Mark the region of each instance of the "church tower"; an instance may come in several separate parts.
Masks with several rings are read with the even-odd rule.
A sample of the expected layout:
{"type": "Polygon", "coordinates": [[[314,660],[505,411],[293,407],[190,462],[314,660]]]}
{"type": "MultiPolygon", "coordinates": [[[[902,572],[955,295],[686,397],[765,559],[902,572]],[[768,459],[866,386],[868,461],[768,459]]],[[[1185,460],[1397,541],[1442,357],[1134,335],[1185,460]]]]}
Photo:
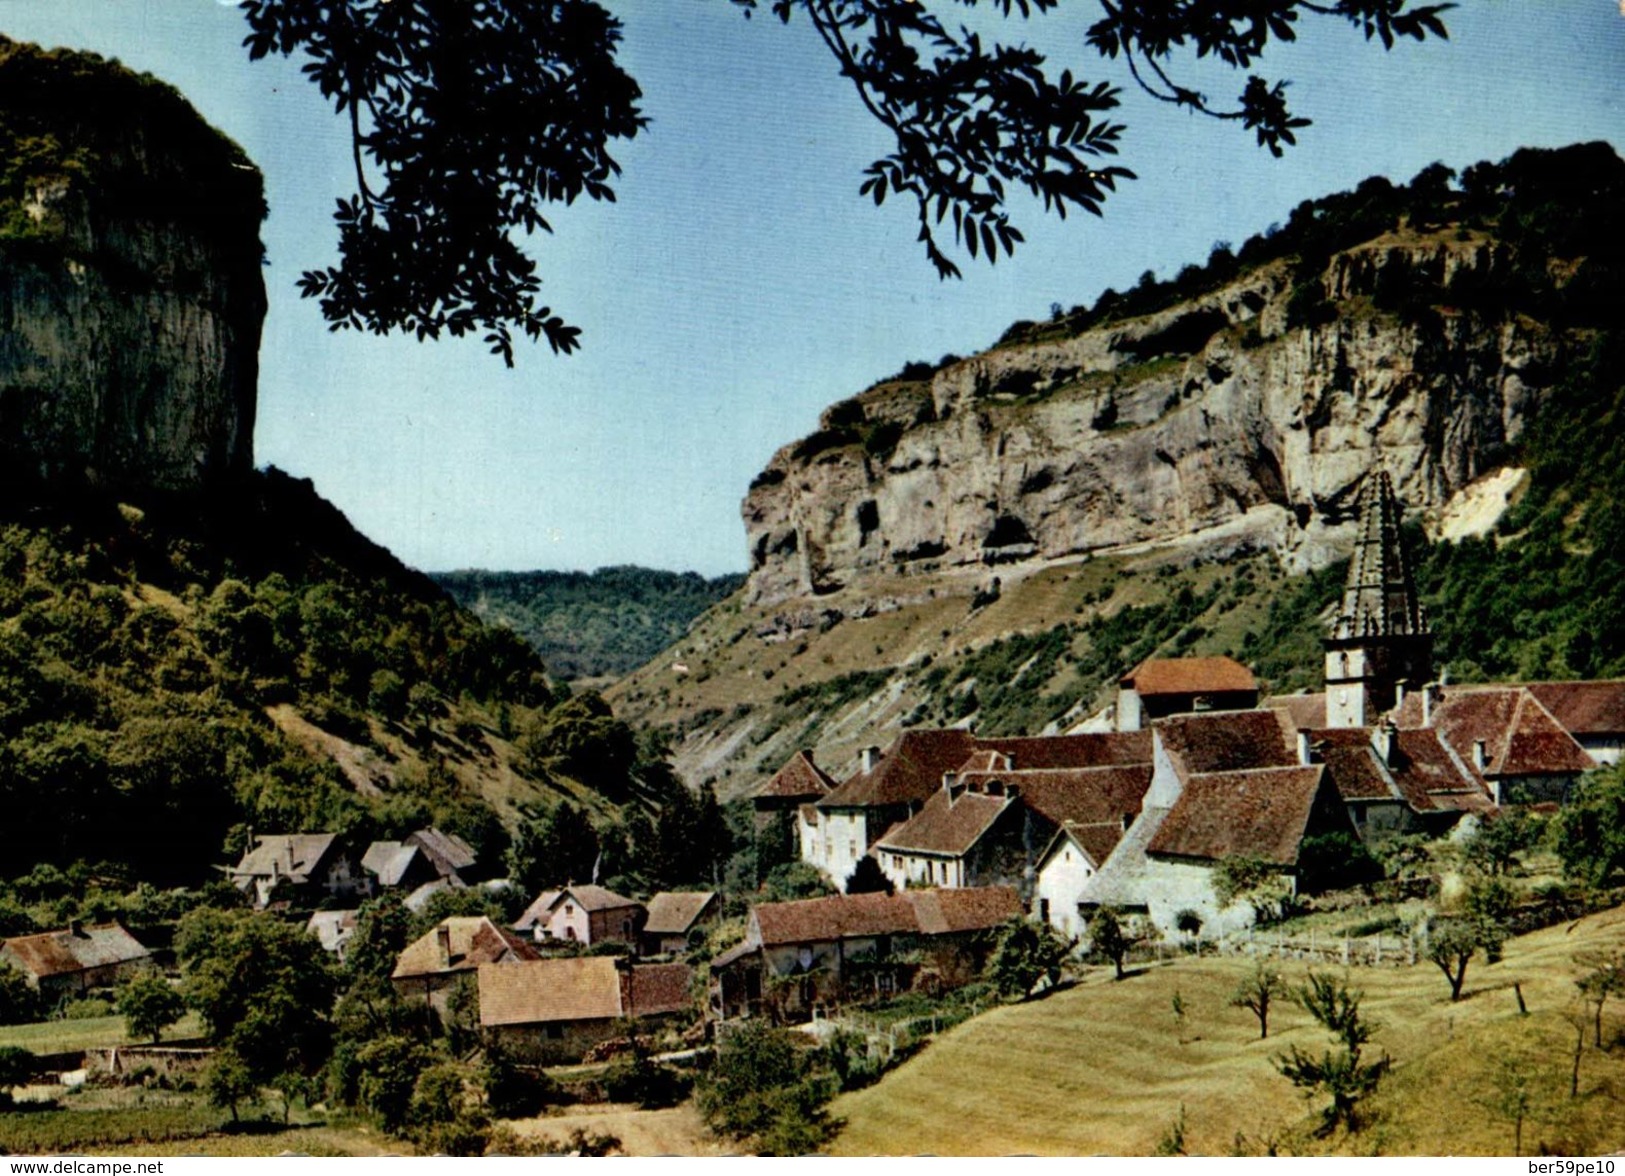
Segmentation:
{"type": "Polygon", "coordinates": [[[1401,512],[1387,471],[1378,467],[1366,474],[1359,503],[1359,527],[1341,607],[1324,644],[1327,725],[1333,729],[1370,726],[1399,701],[1401,687],[1420,688],[1432,677],[1432,635],[1401,547],[1401,512]]]}

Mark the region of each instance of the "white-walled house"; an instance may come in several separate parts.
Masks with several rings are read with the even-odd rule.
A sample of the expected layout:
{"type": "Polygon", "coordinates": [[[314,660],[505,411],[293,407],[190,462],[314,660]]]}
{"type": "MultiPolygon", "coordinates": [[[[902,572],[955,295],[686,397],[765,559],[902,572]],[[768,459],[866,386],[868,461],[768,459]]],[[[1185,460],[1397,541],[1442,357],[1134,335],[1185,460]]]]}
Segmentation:
{"type": "Polygon", "coordinates": [[[1086,883],[1098,870],[1122,836],[1124,829],[1119,825],[1066,822],[1055,834],[1038,862],[1031,914],[1069,939],[1080,939],[1086,931],[1078,906],[1086,883]]]}

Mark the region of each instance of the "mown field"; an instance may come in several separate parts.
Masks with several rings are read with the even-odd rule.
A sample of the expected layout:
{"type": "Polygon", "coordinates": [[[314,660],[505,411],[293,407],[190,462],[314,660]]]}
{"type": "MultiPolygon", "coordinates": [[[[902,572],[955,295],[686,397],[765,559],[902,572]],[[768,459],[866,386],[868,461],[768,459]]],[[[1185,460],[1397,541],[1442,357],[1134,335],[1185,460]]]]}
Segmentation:
{"type": "MultiPolygon", "coordinates": [[[[1283,1004],[1272,1018],[1270,1038],[1262,1041],[1251,1013],[1227,1005],[1238,980],[1252,965],[1239,958],[1188,960],[1140,971],[1116,983],[1105,970],[1047,999],[996,1009],[952,1031],[873,1087],[838,1098],[832,1111],[846,1123],[831,1150],[840,1155],[1154,1154],[1183,1114],[1185,1149],[1192,1154],[1260,1154],[1272,1149],[1295,1154],[1512,1154],[1514,1123],[1496,1108],[1512,1075],[1523,1075],[1532,1103],[1522,1149],[1594,1154],[1625,1147],[1625,1006],[1604,1008],[1604,1051],[1593,1048],[1588,1024],[1577,1099],[1567,1097],[1576,1035],[1576,953],[1625,950],[1625,909],[1616,909],[1510,941],[1502,963],[1470,965],[1462,1001],[1451,1004],[1446,982],[1435,966],[1352,969],[1348,976],[1366,995],[1361,1011],[1379,1025],[1369,1053],[1388,1053],[1395,1065],[1370,1104],[1371,1122],[1360,1134],[1316,1139],[1317,1109],[1277,1072],[1271,1060],[1294,1043],[1319,1055],[1329,1038],[1300,1008],[1283,1004]],[[1520,984],[1530,1013],[1519,1015],[1513,984],[1520,984]],[[1173,1013],[1176,992],[1187,1012],[1182,1025],[1173,1013]]],[[[1282,964],[1289,981],[1302,979],[1303,964],[1282,964]]]]}

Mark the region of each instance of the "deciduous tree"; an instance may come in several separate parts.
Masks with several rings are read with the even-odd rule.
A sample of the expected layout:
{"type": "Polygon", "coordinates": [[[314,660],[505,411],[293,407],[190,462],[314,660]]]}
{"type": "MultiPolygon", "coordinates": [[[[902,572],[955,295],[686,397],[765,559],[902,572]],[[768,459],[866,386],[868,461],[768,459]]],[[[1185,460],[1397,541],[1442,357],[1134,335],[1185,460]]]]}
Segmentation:
{"type": "Polygon", "coordinates": [[[158,972],[143,969],[119,987],[115,1008],[125,1019],[127,1030],[131,1037],[142,1039],[150,1038],[153,1044],[158,1044],[163,1030],[179,1021],[185,1014],[187,1005],[180,992],[158,972]]]}
{"type": "Polygon", "coordinates": [[[1229,1003],[1234,1007],[1248,1009],[1258,1019],[1261,1039],[1267,1038],[1270,1012],[1276,999],[1287,993],[1287,987],[1282,976],[1263,959],[1255,961],[1254,969],[1240,982],[1229,1003]]]}

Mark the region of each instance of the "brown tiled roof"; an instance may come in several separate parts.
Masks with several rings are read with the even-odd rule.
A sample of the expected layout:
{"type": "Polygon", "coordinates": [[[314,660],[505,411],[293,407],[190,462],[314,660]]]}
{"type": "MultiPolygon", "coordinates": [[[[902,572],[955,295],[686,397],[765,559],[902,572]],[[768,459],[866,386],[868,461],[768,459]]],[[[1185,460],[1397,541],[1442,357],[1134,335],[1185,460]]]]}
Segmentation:
{"type": "Polygon", "coordinates": [[[537,951],[521,937],[500,928],[486,916],[455,916],[446,919],[407,947],[400,955],[392,976],[399,979],[473,970],[479,965],[538,959],[537,951]],[[440,957],[439,934],[441,926],[450,929],[449,961],[443,964],[440,957]]]}
{"type": "Polygon", "coordinates": [[[1369,727],[1333,728],[1305,731],[1320,762],[1326,766],[1328,775],[1344,802],[1400,799],[1400,794],[1372,744],[1372,733],[1369,727]]]}
{"type": "Polygon", "coordinates": [[[623,1015],[622,980],[614,958],[608,957],[542,958],[506,964],[482,963],[478,969],[480,1022],[484,1026],[514,1025],[591,1020],[612,1020],[623,1015]]]}
{"type": "Polygon", "coordinates": [[[768,947],[885,935],[915,933],[932,934],[994,927],[1021,909],[1018,896],[1009,886],[948,890],[910,890],[897,894],[858,894],[761,905],[752,908],[751,916],[761,944],[768,947]]]}
{"type": "Polygon", "coordinates": [[[724,951],[712,959],[710,966],[713,972],[721,969],[749,956],[758,954],[761,950],[760,945],[747,939],[724,951]]]}
{"type": "Polygon", "coordinates": [[[660,892],[651,897],[647,905],[647,917],[643,927],[644,933],[677,935],[686,934],[701,915],[716,899],[715,892],[660,892]]]}
{"type": "Polygon", "coordinates": [[[1069,842],[1077,847],[1089,865],[1098,871],[1122,837],[1124,830],[1121,822],[1084,824],[1076,822],[1065,822],[1055,833],[1039,857],[1040,870],[1064,844],[1069,842]]]}
{"type": "MultiPolygon", "coordinates": [[[[1527,688],[1519,686],[1446,687],[1432,709],[1432,724],[1456,753],[1470,764],[1475,743],[1484,743],[1485,775],[1489,777],[1577,773],[1595,766],[1594,762],[1527,688]]],[[[1419,695],[1408,695],[1396,715],[1400,727],[1421,727],[1422,705],[1419,695]]]]}
{"type": "Polygon", "coordinates": [[[872,770],[859,772],[844,782],[818,802],[819,807],[872,807],[922,802],[941,786],[943,775],[952,771],[977,749],[977,741],[969,732],[957,729],[906,731],[886,749],[872,770]]]}
{"type": "Polygon", "coordinates": [[[1290,740],[1284,725],[1290,721],[1282,712],[1269,709],[1248,710],[1172,716],[1156,720],[1153,724],[1168,751],[1184,774],[1191,775],[1255,768],[1295,766],[1297,762],[1295,731],[1290,740]]]}
{"type": "Polygon", "coordinates": [[[1161,659],[1148,659],[1122,677],[1121,685],[1132,687],[1140,696],[1204,694],[1257,691],[1257,682],[1251,671],[1228,656],[1161,659]]]}
{"type": "Polygon", "coordinates": [[[837,783],[815,763],[811,754],[805,750],[798,750],[754,795],[761,798],[798,799],[823,796],[835,788],[837,783]]]}
{"type": "Polygon", "coordinates": [[[1567,731],[1575,735],[1625,735],[1625,680],[1600,680],[1595,681],[1540,682],[1530,683],[1526,687],[1567,731]]]}
{"type": "Polygon", "coordinates": [[[229,873],[240,884],[246,884],[256,878],[268,878],[277,873],[297,884],[305,884],[320,866],[334,847],[337,837],[331,833],[310,834],[276,834],[257,837],[255,845],[229,873]]]}
{"type": "Polygon", "coordinates": [[[1236,771],[1193,776],[1187,780],[1182,793],[1147,846],[1147,853],[1212,860],[1235,856],[1254,857],[1275,865],[1293,866],[1324,774],[1322,765],[1264,770],[1236,771]]]}
{"type": "Polygon", "coordinates": [[[927,935],[952,934],[994,928],[1023,913],[1021,902],[1014,888],[1006,886],[928,889],[905,892],[915,909],[920,932],[927,935]]]}
{"type": "Polygon", "coordinates": [[[570,885],[560,891],[554,903],[555,906],[567,896],[573,898],[582,909],[590,913],[641,905],[636,900],[625,897],[595,884],[570,885]]]}
{"type": "Polygon", "coordinates": [[[1395,733],[1396,754],[1388,766],[1390,774],[1402,796],[1417,812],[1487,812],[1495,807],[1482,779],[1473,770],[1469,761],[1453,753],[1435,728],[1402,729],[1395,733]]]}
{"type": "Polygon", "coordinates": [[[685,963],[637,965],[630,972],[628,1015],[637,1017],[679,1012],[689,1009],[692,1003],[693,970],[685,963]]]}
{"type": "Polygon", "coordinates": [[[1290,716],[1290,726],[1296,730],[1320,730],[1326,728],[1326,694],[1322,693],[1298,694],[1273,697],[1265,701],[1263,705],[1269,708],[1284,711],[1290,716]]]}
{"type": "Polygon", "coordinates": [[[1595,762],[1530,691],[1524,691],[1496,762],[1489,767],[1493,775],[1512,776],[1580,773],[1595,767],[1595,762]]]}
{"type": "Polygon", "coordinates": [[[150,958],[150,952],[117,922],[81,926],[77,934],[71,928],[0,940],[0,950],[26,972],[40,979],[72,974],[93,969],[141,961],[150,958]]]}
{"type": "Polygon", "coordinates": [[[1070,821],[1083,823],[1120,822],[1124,815],[1138,812],[1152,777],[1152,765],[1149,761],[1139,764],[1077,769],[1058,769],[963,775],[959,781],[976,790],[991,790],[1000,785],[1016,791],[1022,803],[1055,824],[1070,821]]]}
{"type": "Polygon", "coordinates": [[[1013,802],[1008,797],[986,795],[956,787],[952,792],[940,787],[913,817],[890,830],[876,845],[877,850],[908,851],[954,856],[967,852],[1013,802]]]}
{"type": "Polygon", "coordinates": [[[1101,732],[1070,735],[979,739],[979,747],[1000,752],[1010,758],[1010,767],[1017,771],[1049,769],[1075,769],[1147,763],[1152,761],[1152,738],[1149,729],[1129,732],[1101,732]]]}

